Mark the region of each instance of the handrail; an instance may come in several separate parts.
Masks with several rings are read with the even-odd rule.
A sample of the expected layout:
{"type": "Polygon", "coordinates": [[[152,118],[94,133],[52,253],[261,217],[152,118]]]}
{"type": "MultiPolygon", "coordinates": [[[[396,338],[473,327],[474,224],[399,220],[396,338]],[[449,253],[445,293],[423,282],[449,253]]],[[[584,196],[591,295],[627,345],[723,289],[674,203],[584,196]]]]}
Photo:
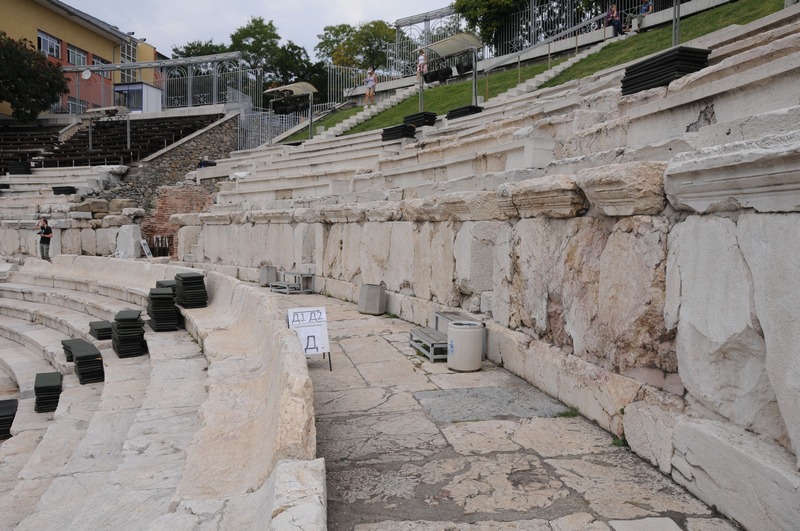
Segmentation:
{"type": "Polygon", "coordinates": [[[606,13],[603,13],[572,27],[524,49],[513,53],[495,57],[486,61],[483,70],[484,74],[499,66],[507,64],[515,59],[517,59],[533,50],[573,36],[577,36],[583,33],[581,30],[602,20],[604,30],[605,24],[606,13]]]}

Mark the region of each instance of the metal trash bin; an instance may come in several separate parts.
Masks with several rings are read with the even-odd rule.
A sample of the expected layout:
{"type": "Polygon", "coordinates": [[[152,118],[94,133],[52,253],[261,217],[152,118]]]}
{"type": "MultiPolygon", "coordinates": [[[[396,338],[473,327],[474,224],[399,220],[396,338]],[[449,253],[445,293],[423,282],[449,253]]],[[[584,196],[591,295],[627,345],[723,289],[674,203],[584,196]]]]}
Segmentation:
{"type": "Polygon", "coordinates": [[[484,327],[482,323],[470,321],[453,321],[448,324],[448,331],[447,368],[456,371],[476,371],[481,369],[483,348],[484,327]]]}

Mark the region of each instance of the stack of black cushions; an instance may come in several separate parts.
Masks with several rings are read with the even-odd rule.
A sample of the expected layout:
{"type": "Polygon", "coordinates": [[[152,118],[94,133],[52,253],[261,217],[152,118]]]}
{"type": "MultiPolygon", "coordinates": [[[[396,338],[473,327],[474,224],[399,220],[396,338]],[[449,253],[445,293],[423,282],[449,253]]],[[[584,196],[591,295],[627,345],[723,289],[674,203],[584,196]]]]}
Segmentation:
{"type": "Polygon", "coordinates": [[[99,354],[99,352],[93,344],[81,339],[75,338],[77,339],[72,339],[62,340],[61,342],[67,362],[74,362],[74,352],[95,353],[99,354]]]}
{"type": "Polygon", "coordinates": [[[74,362],[75,372],[81,384],[95,383],[104,381],[104,373],[103,362],[101,354],[92,344],[86,344],[90,347],[77,348],[72,346],[72,354],[74,362]]]}
{"type": "Polygon", "coordinates": [[[450,110],[445,117],[448,119],[453,119],[462,117],[482,112],[483,107],[471,105],[466,106],[450,110]]]}
{"type": "Polygon", "coordinates": [[[147,312],[150,319],[149,323],[152,329],[157,332],[170,331],[174,331],[178,329],[178,321],[173,288],[165,287],[163,288],[154,288],[150,289],[147,305],[147,312]]]}
{"type": "Polygon", "coordinates": [[[432,112],[420,112],[404,117],[402,123],[412,125],[416,127],[427,126],[431,126],[435,125],[437,114],[432,112]]]}
{"type": "Polygon", "coordinates": [[[208,297],[204,281],[204,276],[200,273],[179,273],[175,275],[176,289],[175,288],[176,303],[184,308],[200,308],[207,307],[208,297]]]}
{"type": "Polygon", "coordinates": [[[395,140],[405,138],[415,138],[416,128],[414,125],[407,124],[403,124],[383,129],[382,134],[382,141],[395,140]]]}
{"type": "Polygon", "coordinates": [[[112,347],[119,358],[126,358],[144,355],[146,349],[146,345],[144,339],[144,323],[140,316],[142,311],[138,310],[124,310],[117,313],[115,317],[115,321],[112,325],[112,347]]]}
{"type": "Polygon", "coordinates": [[[15,417],[18,405],[18,400],[14,399],[9,399],[5,400],[0,400],[0,440],[11,438],[10,429],[15,417]]]}
{"type": "Polygon", "coordinates": [[[59,399],[62,389],[62,376],[60,372],[50,372],[46,373],[40,373],[36,374],[34,387],[35,395],[35,403],[34,410],[38,413],[55,411],[58,405],[59,399]]]}
{"type": "Polygon", "coordinates": [[[112,338],[112,324],[108,321],[95,321],[89,323],[90,329],[90,335],[95,338],[99,340],[106,340],[112,338]]]}
{"type": "Polygon", "coordinates": [[[690,47],[677,47],[626,68],[625,75],[622,79],[622,94],[627,95],[648,89],[667,85],[674,80],[707,67],[710,50],[690,47]]]}
{"type": "MultiPolygon", "coordinates": [[[[167,280],[160,280],[156,281],[156,288],[170,288],[173,293],[173,297],[175,297],[177,287],[177,283],[174,279],[167,280]]],[[[183,316],[180,312],[177,306],[175,306],[176,318],[177,318],[178,328],[184,328],[184,321],[183,316]]]]}

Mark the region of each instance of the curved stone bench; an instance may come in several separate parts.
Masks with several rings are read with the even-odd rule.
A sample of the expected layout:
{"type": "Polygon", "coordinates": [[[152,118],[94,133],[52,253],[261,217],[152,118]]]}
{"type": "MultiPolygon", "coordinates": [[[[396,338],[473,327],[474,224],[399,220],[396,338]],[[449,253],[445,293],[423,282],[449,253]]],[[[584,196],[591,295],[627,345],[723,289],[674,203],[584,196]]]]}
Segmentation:
{"type": "Polygon", "coordinates": [[[11,529],[27,516],[35,511],[40,499],[56,478],[60,469],[84,438],[87,424],[91,419],[100,402],[104,384],[79,385],[75,376],[67,375],[64,380],[58,408],[55,413],[43,414],[32,414],[34,398],[21,401],[12,429],[14,444],[27,444],[27,458],[16,476],[14,486],[0,497],[0,528],[11,529]],[[29,417],[26,424],[24,416],[29,417]]]}
{"type": "Polygon", "coordinates": [[[42,496],[36,511],[20,523],[19,529],[46,529],[48,522],[57,521],[85,528],[133,528],[141,521],[154,520],[169,510],[170,496],[181,476],[185,463],[187,449],[199,425],[198,408],[206,399],[205,385],[207,364],[198,345],[183,331],[145,334],[151,356],[119,360],[110,350],[106,362],[108,367],[102,398],[82,440],[61,469],[58,476],[42,496]],[[72,494],[78,482],[86,495],[76,500],[72,494]],[[73,499],[71,504],[58,503],[65,498],[73,499]],[[135,509],[126,507],[128,503],[136,505],[135,509]]]}
{"type": "Polygon", "coordinates": [[[120,300],[82,291],[78,291],[70,289],[38,286],[6,282],[0,284],[0,298],[14,299],[74,310],[98,320],[104,320],[113,321],[118,312],[132,308],[131,304],[120,300]]]}
{"type": "MultiPolygon", "coordinates": [[[[37,363],[42,370],[37,372],[51,372],[57,370],[63,374],[69,374],[73,372],[72,367],[67,365],[61,341],[71,337],[66,334],[49,328],[43,325],[32,322],[28,319],[22,319],[2,314],[2,308],[0,308],[0,336],[20,345],[20,351],[25,351],[30,357],[42,361],[37,363]]],[[[31,394],[33,389],[33,381],[29,383],[31,394]]],[[[21,391],[27,387],[19,382],[21,391]]]]}
{"type": "Polygon", "coordinates": [[[15,381],[19,390],[19,399],[25,399],[34,397],[35,374],[43,372],[53,372],[57,370],[45,357],[41,345],[37,342],[36,333],[41,332],[43,327],[22,322],[15,322],[15,320],[0,316],[0,335],[7,340],[0,349],[0,364],[15,381]],[[9,333],[9,329],[16,333],[9,333]]]}
{"type": "MultiPolygon", "coordinates": [[[[147,335],[148,341],[154,341],[151,359],[154,366],[145,398],[128,430],[117,467],[92,484],[101,490],[91,493],[86,512],[61,512],[59,518],[106,526],[111,522],[124,526],[158,519],[159,525],[182,525],[188,522],[210,523],[224,517],[227,525],[247,516],[251,522],[281,522],[308,522],[308,528],[325,527],[324,464],[315,458],[315,434],[312,390],[305,359],[295,334],[286,327],[285,318],[272,293],[212,271],[205,277],[210,300],[208,308],[183,309],[187,330],[203,346],[205,357],[196,356],[197,343],[160,349],[155,345],[172,333],[147,335]],[[208,363],[207,380],[190,382],[194,390],[183,395],[201,403],[196,427],[175,425],[173,437],[182,439],[178,452],[186,458],[179,471],[173,465],[162,479],[158,473],[165,469],[158,459],[171,448],[147,439],[158,429],[171,430],[168,412],[175,404],[169,367],[206,374],[204,363],[208,363]],[[188,363],[184,355],[196,360],[188,363]]],[[[175,273],[191,269],[147,262],[100,258],[60,256],[51,264],[31,260],[11,280],[31,279],[38,285],[72,281],[85,291],[114,293],[128,301],[148,292],[157,280],[174,278],[175,273]]],[[[50,522],[58,515],[44,507],[64,494],[71,483],[65,476],[43,491],[40,508],[29,513],[20,528],[34,528],[50,522]]],[[[6,500],[21,498],[31,485],[21,485],[6,500]]],[[[79,467],[81,449],[67,462],[69,467],[79,467]]],[[[181,406],[197,410],[197,403],[181,406]]],[[[92,447],[88,441],[78,448],[92,447]]],[[[113,393],[111,382],[104,387],[113,393]]]]}

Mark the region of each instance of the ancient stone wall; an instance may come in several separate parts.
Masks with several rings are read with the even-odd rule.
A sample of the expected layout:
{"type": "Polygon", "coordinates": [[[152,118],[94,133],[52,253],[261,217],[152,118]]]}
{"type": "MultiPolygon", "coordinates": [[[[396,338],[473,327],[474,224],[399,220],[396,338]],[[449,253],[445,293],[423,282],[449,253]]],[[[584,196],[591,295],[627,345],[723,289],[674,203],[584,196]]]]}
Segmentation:
{"type": "Polygon", "coordinates": [[[389,312],[422,325],[431,325],[434,311],[454,307],[488,314],[489,357],[616,434],[626,437],[632,449],[683,485],[750,528],[777,529],[800,514],[800,505],[780,502],[790,496],[800,499],[797,453],[800,443],[800,337],[794,316],[800,314],[800,267],[795,251],[800,245],[800,197],[785,175],[800,175],[800,132],[685,153],[669,161],[613,164],[501,186],[496,192],[461,192],[411,200],[272,211],[215,212],[173,217],[181,225],[179,249],[191,248],[197,261],[244,278],[265,264],[281,270],[311,269],[317,274],[315,290],[353,301],[361,284],[386,284],[389,312]],[[777,496],[761,507],[725,492],[742,477],[753,477],[756,493],[774,487],[777,496]],[[725,462],[739,464],[735,472],[725,462]]]}

